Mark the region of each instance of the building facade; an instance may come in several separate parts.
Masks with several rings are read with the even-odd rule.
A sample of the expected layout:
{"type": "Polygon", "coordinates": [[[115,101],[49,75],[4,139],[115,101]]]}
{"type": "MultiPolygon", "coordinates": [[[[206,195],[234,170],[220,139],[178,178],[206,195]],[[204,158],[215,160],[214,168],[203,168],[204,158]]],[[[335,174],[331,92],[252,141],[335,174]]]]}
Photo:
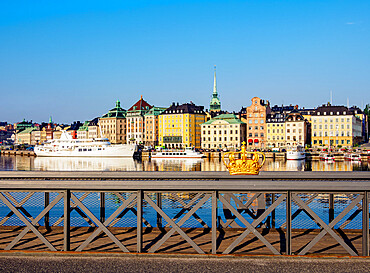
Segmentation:
{"type": "Polygon", "coordinates": [[[141,96],[140,100],[138,101],[132,106],[128,110],[126,116],[126,124],[127,122],[126,129],[127,127],[126,139],[127,143],[134,144],[143,144],[145,139],[145,120],[144,115],[153,107],[145,101],[141,96]]]}
{"type": "Polygon", "coordinates": [[[304,118],[298,110],[294,110],[287,114],[285,125],[285,129],[286,145],[287,148],[295,146],[301,146],[305,147],[307,143],[307,126],[308,122],[304,118]]]}
{"type": "Polygon", "coordinates": [[[108,138],[111,143],[116,144],[122,144],[126,143],[126,112],[120,105],[120,103],[117,99],[116,105],[113,109],[109,110],[110,111],[99,119],[99,126],[102,132],[103,137],[108,138]]]}
{"type": "Polygon", "coordinates": [[[285,130],[285,126],[286,114],[282,112],[278,112],[273,114],[268,114],[266,120],[267,131],[266,134],[266,148],[285,148],[286,144],[285,130]]]}
{"type": "Polygon", "coordinates": [[[179,148],[190,147],[201,148],[201,124],[206,121],[206,116],[203,106],[196,106],[193,102],[180,105],[173,103],[172,105],[159,115],[159,145],[162,145],[168,148],[179,148]]]}
{"type": "Polygon", "coordinates": [[[312,147],[331,147],[335,146],[350,147],[362,141],[362,121],[357,117],[353,111],[344,106],[338,106],[324,105],[317,108],[312,118],[312,147]]]}
{"type": "Polygon", "coordinates": [[[247,146],[249,150],[252,149],[259,148],[257,149],[265,148],[266,132],[267,131],[266,124],[266,115],[272,113],[268,101],[266,102],[258,97],[251,98],[252,105],[248,107],[244,108],[240,111],[240,118],[243,122],[247,123],[247,146]]]}
{"type": "Polygon", "coordinates": [[[202,141],[201,147],[204,149],[236,149],[241,147],[241,143],[246,140],[246,124],[239,119],[237,117],[235,114],[222,114],[202,124],[201,123],[202,141]]]}
{"type": "Polygon", "coordinates": [[[144,144],[147,146],[152,146],[153,148],[158,145],[159,145],[159,136],[158,132],[159,128],[159,114],[160,114],[167,109],[163,107],[157,107],[153,106],[144,116],[145,126],[145,130],[144,135],[145,139],[144,144]]]}

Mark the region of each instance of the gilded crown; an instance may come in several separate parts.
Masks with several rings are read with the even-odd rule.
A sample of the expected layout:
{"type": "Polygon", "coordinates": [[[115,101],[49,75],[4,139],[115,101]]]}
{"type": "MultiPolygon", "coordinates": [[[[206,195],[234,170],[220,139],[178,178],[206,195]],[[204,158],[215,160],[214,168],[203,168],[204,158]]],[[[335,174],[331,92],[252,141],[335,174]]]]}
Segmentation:
{"type": "Polygon", "coordinates": [[[264,163],[266,158],[264,154],[260,152],[246,152],[245,142],[244,141],[240,152],[228,152],[223,155],[223,161],[229,171],[230,175],[258,175],[260,170],[264,163]],[[260,156],[262,156],[262,162],[260,165],[260,156]],[[228,163],[226,163],[225,158],[228,158],[228,163]],[[252,155],[249,158],[248,155],[252,155]]]}

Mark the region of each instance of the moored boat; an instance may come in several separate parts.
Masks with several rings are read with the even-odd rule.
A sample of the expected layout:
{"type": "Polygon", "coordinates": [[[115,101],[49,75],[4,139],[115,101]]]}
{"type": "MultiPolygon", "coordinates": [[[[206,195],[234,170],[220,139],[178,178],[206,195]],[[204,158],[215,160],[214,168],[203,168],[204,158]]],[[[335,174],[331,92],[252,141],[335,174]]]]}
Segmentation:
{"type": "Polygon", "coordinates": [[[335,159],[334,155],[327,153],[324,153],[320,154],[320,160],[329,161],[334,161],[335,159]]]}
{"type": "Polygon", "coordinates": [[[361,161],[362,159],[361,155],[360,154],[352,153],[348,153],[344,155],[344,159],[350,161],[361,161]]]}
{"type": "Polygon", "coordinates": [[[36,156],[51,157],[133,157],[133,155],[136,150],[136,145],[124,144],[111,144],[107,138],[83,139],[72,139],[72,136],[65,132],[63,132],[60,139],[54,139],[47,141],[41,145],[36,145],[34,149],[36,156]]]}
{"type": "Polygon", "coordinates": [[[300,160],[305,159],[305,154],[304,147],[300,146],[293,146],[295,147],[288,148],[286,156],[287,156],[287,160],[300,160]]]}
{"type": "Polygon", "coordinates": [[[196,151],[192,148],[190,147],[186,147],[185,149],[181,150],[163,150],[157,151],[152,153],[151,157],[154,158],[201,158],[205,156],[201,153],[196,151]]]}

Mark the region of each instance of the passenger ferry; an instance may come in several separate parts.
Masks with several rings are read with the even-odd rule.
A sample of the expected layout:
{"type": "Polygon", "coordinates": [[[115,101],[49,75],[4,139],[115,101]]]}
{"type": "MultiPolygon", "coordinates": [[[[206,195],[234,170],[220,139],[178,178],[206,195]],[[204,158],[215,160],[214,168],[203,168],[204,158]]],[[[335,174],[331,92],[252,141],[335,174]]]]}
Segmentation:
{"type": "Polygon", "coordinates": [[[136,145],[120,144],[112,145],[107,138],[83,139],[72,139],[72,136],[65,132],[63,132],[60,139],[55,139],[47,141],[44,144],[35,146],[34,151],[37,156],[48,157],[133,157],[134,153],[136,150],[136,145]]]}
{"type": "Polygon", "coordinates": [[[305,159],[305,154],[304,147],[302,146],[293,146],[295,147],[288,148],[287,153],[287,160],[300,160],[305,159]]]}
{"type": "Polygon", "coordinates": [[[196,152],[193,148],[189,147],[187,147],[183,150],[162,150],[154,152],[153,151],[151,157],[154,158],[201,158],[205,156],[202,153],[198,152],[196,152]]]}

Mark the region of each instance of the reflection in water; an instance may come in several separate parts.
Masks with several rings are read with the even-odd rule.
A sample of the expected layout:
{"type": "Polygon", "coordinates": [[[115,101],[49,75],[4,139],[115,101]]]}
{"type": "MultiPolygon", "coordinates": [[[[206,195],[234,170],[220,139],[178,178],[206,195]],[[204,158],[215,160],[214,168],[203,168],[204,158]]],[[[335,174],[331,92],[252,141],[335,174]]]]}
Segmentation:
{"type": "Polygon", "coordinates": [[[70,158],[58,157],[60,158],[52,157],[36,157],[34,161],[34,170],[45,171],[133,171],[140,170],[140,166],[137,166],[137,162],[135,162],[133,158],[96,158],[76,157],[70,158]]]}
{"type": "MultiPolygon", "coordinates": [[[[12,156],[0,156],[0,171],[9,170],[22,170],[27,171],[31,170],[52,171],[145,171],[228,171],[221,160],[217,159],[153,159],[149,160],[145,158],[142,160],[138,160],[130,158],[65,158],[39,157],[12,156]]],[[[343,161],[335,161],[331,162],[319,161],[291,160],[279,160],[267,159],[261,171],[369,171],[370,162],[366,161],[359,162],[343,161]]]]}

